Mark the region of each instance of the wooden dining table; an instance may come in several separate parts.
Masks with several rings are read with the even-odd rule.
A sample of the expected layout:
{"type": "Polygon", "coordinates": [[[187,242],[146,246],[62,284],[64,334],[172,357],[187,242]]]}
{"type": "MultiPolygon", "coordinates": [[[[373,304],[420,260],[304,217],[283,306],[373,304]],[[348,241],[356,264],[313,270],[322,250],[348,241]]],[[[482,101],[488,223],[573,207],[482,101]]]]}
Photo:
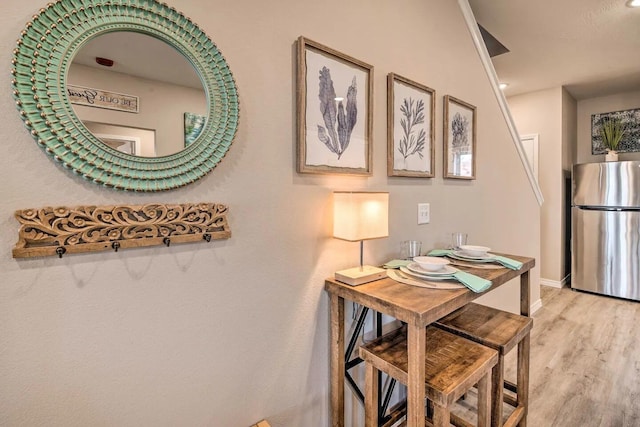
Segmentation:
{"type": "MultiPolygon", "coordinates": [[[[389,278],[385,278],[357,286],[352,286],[330,278],[325,281],[325,290],[329,293],[330,303],[330,366],[331,422],[334,427],[344,427],[345,353],[345,324],[344,301],[348,300],[407,323],[408,335],[407,427],[425,426],[425,391],[424,380],[425,374],[426,326],[434,322],[468,303],[514,279],[520,277],[520,313],[528,317],[530,313],[530,283],[529,272],[535,265],[535,258],[506,254],[500,254],[509,258],[517,260],[524,264],[518,271],[505,268],[483,268],[480,264],[475,267],[458,267],[463,270],[491,281],[491,287],[483,293],[476,293],[466,288],[449,290],[418,287],[400,283],[389,278]]],[[[524,345],[528,358],[529,340],[528,336],[524,345]]]]}

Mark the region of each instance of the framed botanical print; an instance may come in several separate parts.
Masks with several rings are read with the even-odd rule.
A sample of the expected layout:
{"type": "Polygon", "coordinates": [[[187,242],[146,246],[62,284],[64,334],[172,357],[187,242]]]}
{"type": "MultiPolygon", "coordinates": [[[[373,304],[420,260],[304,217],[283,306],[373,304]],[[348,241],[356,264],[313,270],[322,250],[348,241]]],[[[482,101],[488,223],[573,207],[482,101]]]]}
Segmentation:
{"type": "Polygon", "coordinates": [[[448,95],[444,97],[444,178],[466,179],[471,180],[475,179],[476,175],[475,161],[476,143],[476,107],[470,104],[448,95]]]}
{"type": "Polygon", "coordinates": [[[297,171],[301,173],[335,173],[365,175],[372,175],[372,125],[373,67],[356,59],[301,36],[298,40],[297,51],[297,171]]]}
{"type": "Polygon", "coordinates": [[[387,134],[387,176],[422,177],[433,177],[435,168],[434,151],[434,144],[435,90],[421,84],[390,72],[387,77],[387,121],[388,125],[387,134]]]}

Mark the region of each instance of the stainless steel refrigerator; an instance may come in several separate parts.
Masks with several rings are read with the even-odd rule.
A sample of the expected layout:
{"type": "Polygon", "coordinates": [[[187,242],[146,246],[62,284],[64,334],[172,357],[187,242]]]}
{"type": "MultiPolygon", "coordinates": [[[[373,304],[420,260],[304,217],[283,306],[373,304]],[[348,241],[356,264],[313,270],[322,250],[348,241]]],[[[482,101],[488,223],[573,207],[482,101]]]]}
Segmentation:
{"type": "Polygon", "coordinates": [[[579,164],[573,166],[572,234],[571,242],[572,260],[572,273],[571,284],[572,288],[596,293],[640,301],[640,161],[621,161],[617,162],[579,164]]]}

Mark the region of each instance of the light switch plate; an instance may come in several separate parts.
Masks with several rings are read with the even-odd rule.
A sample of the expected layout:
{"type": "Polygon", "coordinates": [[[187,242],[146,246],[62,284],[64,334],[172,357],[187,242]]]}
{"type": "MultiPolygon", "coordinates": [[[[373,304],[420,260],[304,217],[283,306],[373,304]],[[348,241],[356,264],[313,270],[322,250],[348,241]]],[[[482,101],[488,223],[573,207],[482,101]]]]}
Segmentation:
{"type": "Polygon", "coordinates": [[[418,206],[418,225],[424,224],[428,224],[430,221],[430,204],[428,203],[419,203],[418,206]]]}

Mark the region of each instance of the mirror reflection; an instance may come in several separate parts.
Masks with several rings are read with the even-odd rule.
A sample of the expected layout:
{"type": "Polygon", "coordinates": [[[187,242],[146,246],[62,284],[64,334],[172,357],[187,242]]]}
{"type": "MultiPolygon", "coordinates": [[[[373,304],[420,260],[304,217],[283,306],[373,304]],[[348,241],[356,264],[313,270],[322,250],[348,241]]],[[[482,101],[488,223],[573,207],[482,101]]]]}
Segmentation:
{"type": "Polygon", "coordinates": [[[117,31],[98,36],[84,45],[74,58],[68,72],[67,81],[67,92],[75,113],[88,129],[105,144],[122,152],[144,157],[166,156],[177,153],[196,140],[208,114],[206,97],[200,77],[187,59],[171,46],[159,39],[140,33],[124,31],[117,31]]]}

